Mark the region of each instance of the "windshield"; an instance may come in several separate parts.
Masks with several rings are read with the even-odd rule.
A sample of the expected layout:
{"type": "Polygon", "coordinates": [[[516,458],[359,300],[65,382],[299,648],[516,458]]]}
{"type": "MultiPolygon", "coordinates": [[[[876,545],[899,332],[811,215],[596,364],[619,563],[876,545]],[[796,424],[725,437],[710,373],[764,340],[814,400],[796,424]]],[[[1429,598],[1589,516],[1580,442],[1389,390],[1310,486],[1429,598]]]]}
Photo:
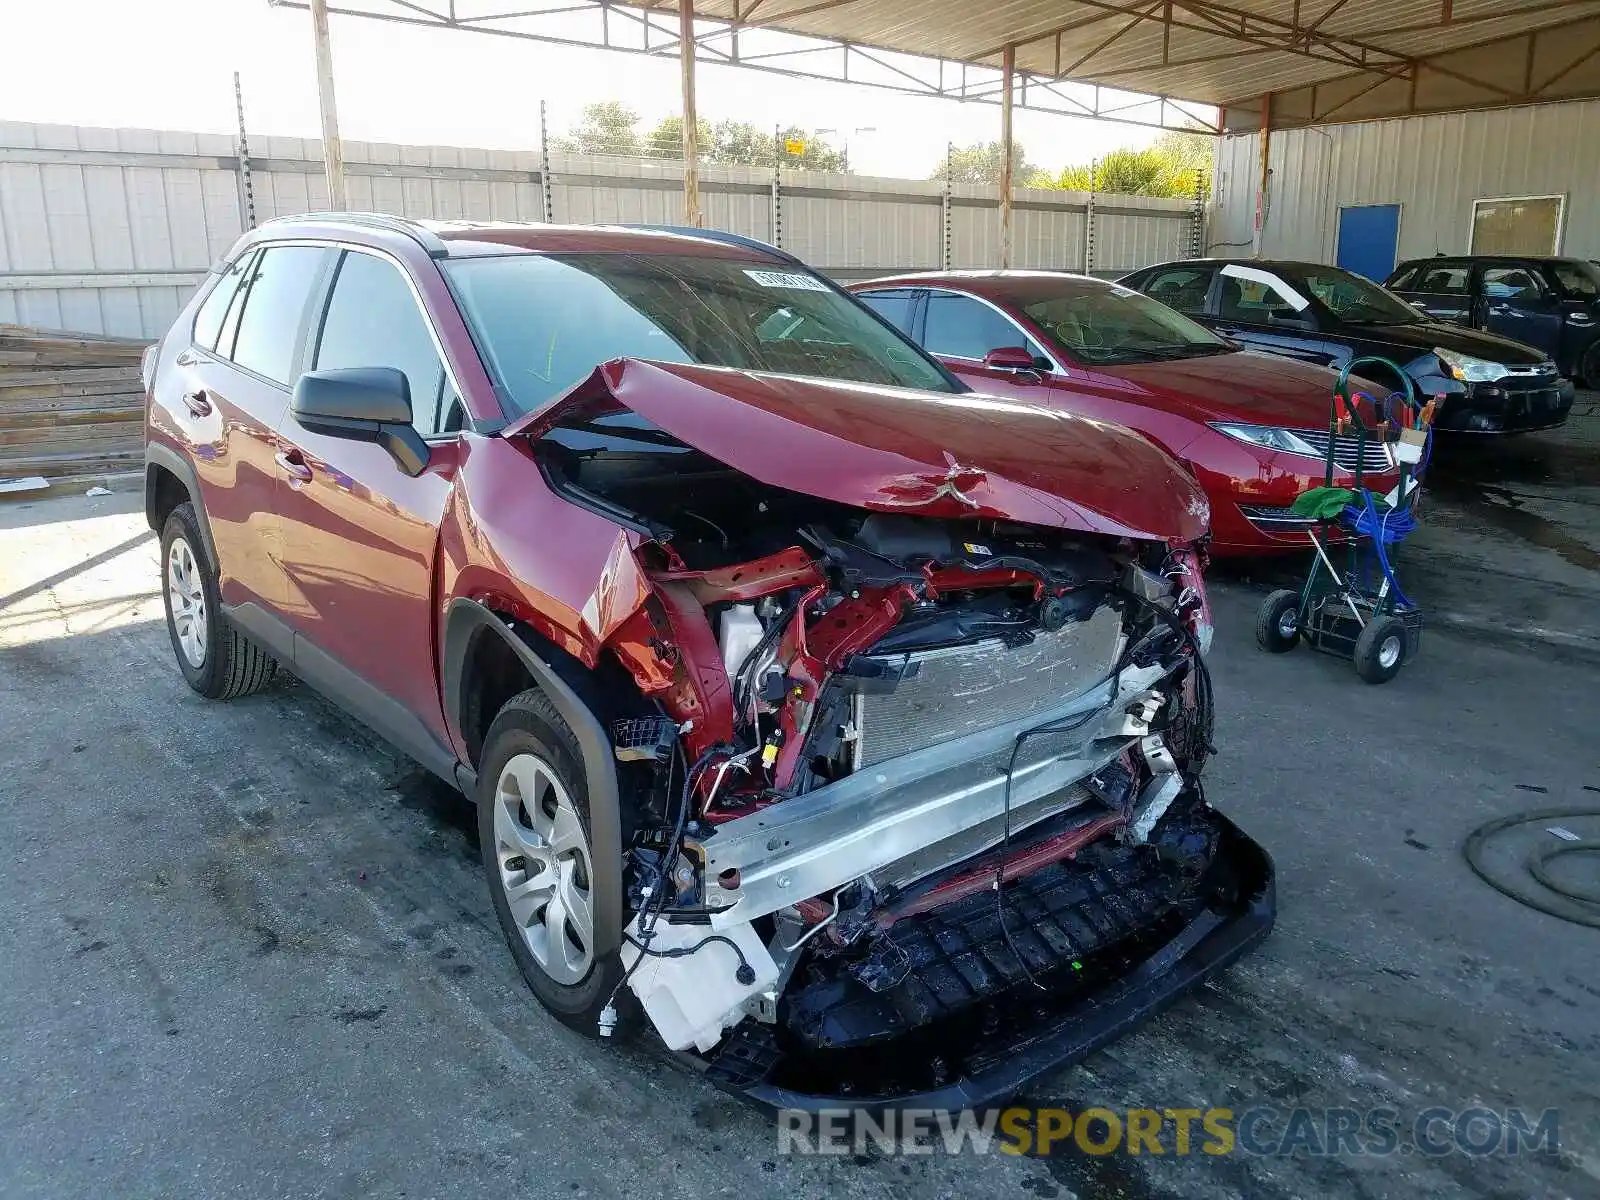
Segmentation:
{"type": "Polygon", "coordinates": [[[1230,352],[1231,346],[1189,318],[1140,293],[1115,285],[1080,290],[1024,305],[1022,310],[1046,333],[1050,341],[1076,359],[1088,364],[1132,363],[1230,352]]]}
{"type": "Polygon", "coordinates": [[[950,392],[957,389],[946,374],[903,337],[807,270],[774,267],[771,263],[696,256],[596,253],[553,256],[526,254],[454,260],[444,264],[481,351],[520,412],[532,411],[569,388],[607,360],[631,357],[950,392]]]}
{"type": "Polygon", "coordinates": [[[1417,323],[1425,319],[1419,312],[1394,294],[1358,275],[1332,267],[1313,267],[1297,272],[1282,270],[1278,272],[1293,287],[1312,296],[1342,321],[1353,324],[1375,324],[1400,325],[1417,323]]]}

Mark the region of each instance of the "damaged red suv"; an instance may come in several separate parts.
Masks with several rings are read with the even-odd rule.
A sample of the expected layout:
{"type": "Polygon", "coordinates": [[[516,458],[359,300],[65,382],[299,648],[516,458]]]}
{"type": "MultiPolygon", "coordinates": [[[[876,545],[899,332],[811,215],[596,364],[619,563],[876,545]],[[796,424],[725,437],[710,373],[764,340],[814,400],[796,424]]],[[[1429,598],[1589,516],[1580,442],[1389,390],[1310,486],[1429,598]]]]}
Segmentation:
{"type": "Polygon", "coordinates": [[[147,360],[147,519],[160,534],[170,639],[189,686],[218,700],[259,689],[284,665],[474,801],[488,887],[513,955],[536,996],[560,1019],[591,1034],[649,1028],[724,1086],[766,1103],[954,1106],[999,1099],[1111,1037],[1265,937],[1275,908],[1267,856],[1206,803],[1198,781],[1212,729],[1203,562],[1207,507],[1193,480],[1163,452],[1122,428],[973,393],[870,310],[781,251],[724,234],[630,229],[423,225],[348,213],[274,221],[242,237],[147,360]]]}

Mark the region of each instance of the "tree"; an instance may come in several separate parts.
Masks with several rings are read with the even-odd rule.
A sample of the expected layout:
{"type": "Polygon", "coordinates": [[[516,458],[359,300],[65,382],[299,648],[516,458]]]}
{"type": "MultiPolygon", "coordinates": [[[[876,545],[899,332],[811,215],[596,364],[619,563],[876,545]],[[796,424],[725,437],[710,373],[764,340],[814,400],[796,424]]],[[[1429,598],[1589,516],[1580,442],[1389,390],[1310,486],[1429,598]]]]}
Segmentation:
{"type": "Polygon", "coordinates": [[[587,154],[640,155],[644,149],[636,129],[640,116],[616,100],[588,104],[584,107],[579,123],[569,134],[552,138],[552,149],[587,154]]]}
{"type": "MultiPolygon", "coordinates": [[[[667,158],[681,158],[683,153],[683,118],[675,115],[663,119],[647,133],[644,139],[644,152],[652,157],[667,158]]],[[[695,124],[702,161],[713,161],[707,154],[713,143],[713,128],[708,121],[701,119],[695,124]]]]}
{"type": "MultiPolygon", "coordinates": [[[[950,181],[962,183],[1000,183],[1003,150],[999,140],[954,148],[949,152],[948,167],[950,181]]],[[[1012,144],[1012,169],[1014,186],[1037,186],[1036,179],[1049,174],[1026,162],[1026,153],[1020,143],[1014,140],[1012,144]]],[[[945,178],[946,167],[942,165],[929,176],[936,181],[945,178]]]]}
{"type": "Polygon", "coordinates": [[[1209,172],[1212,150],[1211,140],[1202,134],[1166,133],[1151,146],[1140,149],[1125,148],[1112,151],[1095,163],[1070,166],[1038,185],[1068,190],[1171,197],[1194,196],[1198,172],[1201,179],[1209,172]]]}

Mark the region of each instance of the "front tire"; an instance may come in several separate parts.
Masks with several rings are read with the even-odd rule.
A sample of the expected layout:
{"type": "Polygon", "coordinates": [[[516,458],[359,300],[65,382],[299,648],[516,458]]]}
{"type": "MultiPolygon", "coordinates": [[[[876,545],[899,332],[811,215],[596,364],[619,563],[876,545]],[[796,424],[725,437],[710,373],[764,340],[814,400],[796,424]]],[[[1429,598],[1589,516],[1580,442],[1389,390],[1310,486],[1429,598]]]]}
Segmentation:
{"type": "Polygon", "coordinates": [[[1357,639],[1354,650],[1354,663],[1358,676],[1368,683],[1379,684],[1387,682],[1396,676],[1404,663],[1407,637],[1404,623],[1395,616],[1386,616],[1369,621],[1357,639]]]}
{"type": "Polygon", "coordinates": [[[597,877],[591,857],[592,835],[585,773],[577,740],[543,692],[534,688],[509,699],[494,720],[485,739],[478,785],[478,827],[480,848],[493,906],[517,965],[539,1002],[559,1020],[587,1036],[598,1036],[600,1014],[624,975],[619,951],[597,956],[594,918],[597,877]]]}
{"type": "Polygon", "coordinates": [[[1286,653],[1297,645],[1301,636],[1297,621],[1301,594],[1291,589],[1280,589],[1271,593],[1259,608],[1256,626],[1256,637],[1259,647],[1271,653],[1286,653]]]}
{"type": "Polygon", "coordinates": [[[247,639],[222,613],[217,568],[207,559],[194,507],[186,502],[173,509],[163,527],[161,542],[164,600],[170,640],[183,678],[195,692],[210,700],[232,699],[256,692],[272,681],[277,667],[276,660],[247,639]]]}

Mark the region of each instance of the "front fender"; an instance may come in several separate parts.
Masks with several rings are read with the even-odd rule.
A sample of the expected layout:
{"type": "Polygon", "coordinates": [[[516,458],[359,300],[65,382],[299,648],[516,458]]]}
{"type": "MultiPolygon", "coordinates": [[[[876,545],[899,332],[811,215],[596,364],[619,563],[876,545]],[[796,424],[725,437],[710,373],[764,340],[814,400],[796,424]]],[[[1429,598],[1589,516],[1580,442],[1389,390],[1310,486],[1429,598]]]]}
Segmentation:
{"type": "MultiPolygon", "coordinates": [[[[566,682],[499,616],[475,600],[459,597],[450,602],[446,615],[443,653],[443,700],[447,717],[454,726],[466,700],[462,693],[464,668],[477,638],[498,636],[513,651],[574,733],[583,757],[590,820],[591,868],[596,879],[594,888],[596,956],[612,953],[620,947],[622,927],[622,854],[619,792],[611,740],[600,722],[566,682]]],[[[476,776],[465,767],[457,767],[458,782],[467,795],[476,799],[476,776]]]]}

